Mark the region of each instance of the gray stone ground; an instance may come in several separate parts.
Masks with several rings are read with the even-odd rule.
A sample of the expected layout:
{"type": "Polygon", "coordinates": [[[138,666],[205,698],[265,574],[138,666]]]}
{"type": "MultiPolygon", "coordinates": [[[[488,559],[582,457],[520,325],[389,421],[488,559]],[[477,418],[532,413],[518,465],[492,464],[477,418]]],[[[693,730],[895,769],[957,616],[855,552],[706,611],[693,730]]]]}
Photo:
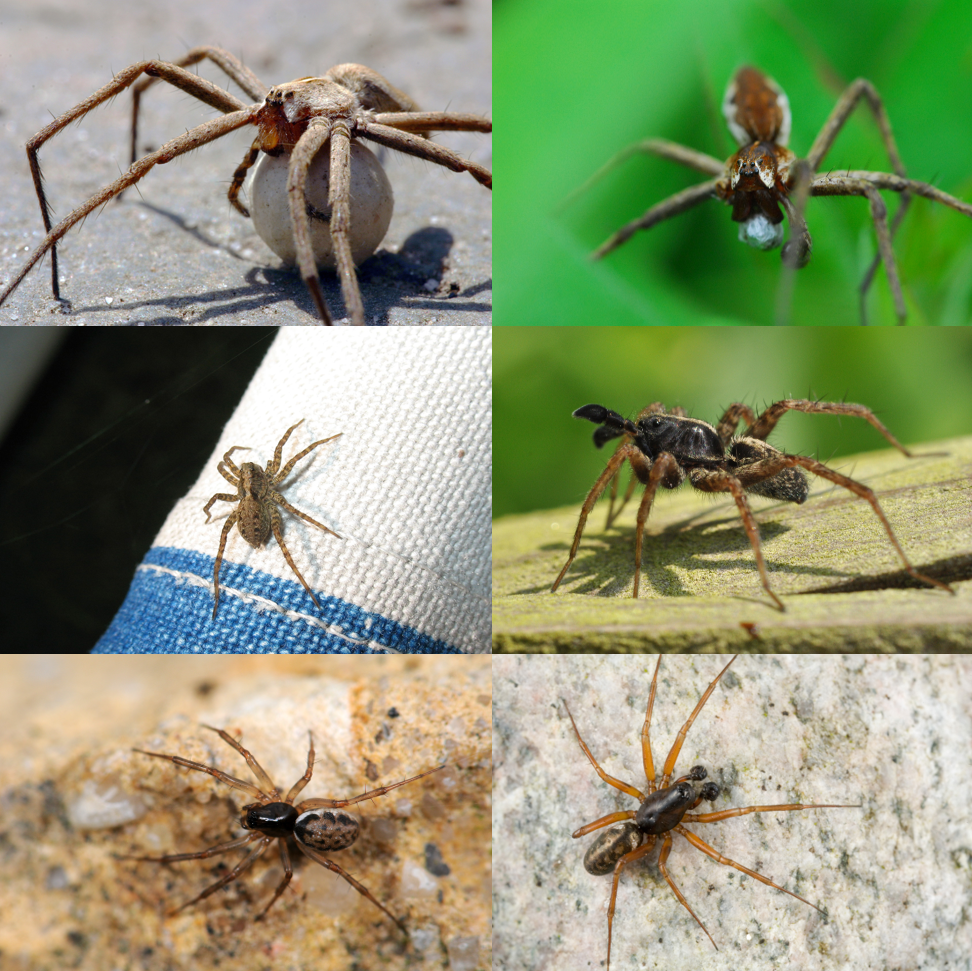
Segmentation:
{"type": "MultiPolygon", "coordinates": [[[[710,860],[677,836],[669,862],[670,873],[720,948],[717,953],[659,875],[654,853],[622,875],[615,920],[611,969],[844,969],[967,969],[972,967],[972,820],[969,761],[972,726],[972,661],[961,657],[807,656],[751,655],[738,657],[689,732],[678,766],[682,772],[702,762],[716,782],[729,786],[714,809],[791,802],[863,803],[863,808],[759,814],[691,827],[723,854],[761,873],[826,909],[826,920],[805,904],[710,860]]],[[[503,971],[603,968],[610,878],[587,875],[581,859],[592,836],[572,841],[573,830],[610,812],[637,807],[634,800],[600,781],[579,747],[560,699],[566,699],[587,744],[607,772],[642,789],[645,780],[639,739],[655,657],[530,656],[494,658],[494,950],[503,971]]],[[[656,767],[664,761],[675,735],[727,658],[708,656],[666,656],[662,662],[652,726],[656,767]]]]}
{"type": "MultiPolygon", "coordinates": [[[[193,45],[219,45],[238,55],[268,84],[321,73],[337,63],[358,62],[375,68],[427,109],[491,114],[491,8],[488,0],[357,0],[323,4],[302,0],[273,6],[258,0],[130,4],[121,0],[59,0],[39,5],[22,0],[0,9],[0,280],[7,280],[44,235],[24,149],[25,141],[51,120],[106,83],[114,72],[144,57],[177,58],[193,45]]],[[[225,200],[227,186],[254,134],[245,129],[149,173],[140,186],[69,234],[61,247],[62,293],[72,301],[71,314],[63,315],[51,299],[49,262],[37,267],[0,309],[0,324],[316,324],[312,303],[299,277],[280,262],[225,200]]],[[[359,269],[368,322],[400,324],[489,324],[491,317],[491,194],[467,175],[455,174],[427,162],[386,152],[384,158],[397,201],[391,228],[378,254],[359,269]]],[[[129,99],[127,93],[62,132],[42,149],[41,157],[56,215],[62,216],[128,167],[129,99]]],[[[215,114],[182,93],[161,84],[147,93],[140,142],[155,147],[215,114]]],[[[491,135],[445,132],[436,140],[491,168],[491,135]]],[[[336,276],[324,280],[326,300],[343,314],[336,276]]],[[[199,71],[220,85],[227,82],[210,64],[199,71]]]]}

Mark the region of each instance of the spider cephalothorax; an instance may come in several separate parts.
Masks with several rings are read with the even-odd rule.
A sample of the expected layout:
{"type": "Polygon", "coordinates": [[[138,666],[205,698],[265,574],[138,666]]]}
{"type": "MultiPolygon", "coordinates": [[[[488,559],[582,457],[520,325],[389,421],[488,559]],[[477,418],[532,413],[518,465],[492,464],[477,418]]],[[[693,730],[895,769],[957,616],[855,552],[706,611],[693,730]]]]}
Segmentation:
{"type": "Polygon", "coordinates": [[[625,500],[630,496],[636,481],[646,486],[636,519],[634,597],[638,597],[643,534],[657,486],[673,490],[687,479],[699,492],[729,492],[735,500],[754,553],[764,589],[782,611],[783,605],[771,589],[762,555],[758,527],[745,497],[747,492],[786,502],[803,503],[809,494],[805,470],[840,485],[869,502],[884,526],[908,573],[922,582],[952,591],[945,583],[918,572],[909,562],[872,490],[813,459],[780,451],[766,441],[781,416],[790,410],[821,414],[851,415],[864,418],[904,454],[912,458],[868,408],[855,404],[788,399],[776,403],[757,416],[746,404],[731,404],[716,427],[687,415],[680,407],[668,412],[660,402],[647,406],[634,422],[601,405],[590,404],[576,410],[573,415],[599,425],[592,436],[598,448],[619,436],[622,440],[583,504],[568,559],[551,588],[555,592],[574,560],[589,512],[608,484],[613,482],[608,524],[613,523],[617,474],[626,461],[632,468],[633,478],[625,500]],[[743,435],[735,435],[741,421],[748,424],[743,435]]]}
{"type": "Polygon", "coordinates": [[[802,214],[808,196],[860,196],[868,199],[878,241],[879,255],[861,283],[862,304],[879,260],[884,263],[900,324],[907,314],[890,241],[913,193],[941,203],[972,217],[972,207],[930,185],[907,178],[881,98],[869,80],[857,79],[849,85],[838,101],[804,159],[787,148],[791,126],[790,102],[776,82],[749,65],[738,70],[728,87],[722,106],[725,119],[740,149],[724,162],[698,151],[665,140],[649,139],[626,148],[595,175],[595,179],[634,153],[645,152],[675,161],[710,176],[709,180],[682,191],[653,206],[613,234],[593,254],[594,260],[605,256],[637,232],[690,209],[707,198],[718,198],[732,207],[732,219],[740,224],[739,239],[764,251],[782,245],[784,212],[791,222],[791,234],[781,253],[785,264],[796,269],[805,266],[811,255],[811,238],[802,214]],[[864,98],[876,119],[894,173],[853,170],[818,174],[819,167],[854,107],[864,98]],[[888,223],[886,206],[878,190],[900,192],[902,201],[891,227],[888,223]]]}
{"type": "Polygon", "coordinates": [[[288,153],[286,199],[278,203],[288,210],[296,260],[323,323],[332,323],[319,282],[310,226],[313,218],[327,223],[346,308],[353,324],[365,324],[364,309],[355,271],[352,242],[351,145],[361,138],[471,176],[491,190],[490,171],[427,138],[432,130],[491,132],[491,121],[471,114],[420,111],[415,103],[374,70],[357,64],[340,64],[319,77],[305,77],[268,89],[240,60],[218,47],[193,48],[177,62],[141,61],[117,73],[113,81],[52,122],[27,142],[27,152],[47,236],[0,294],[0,305],[48,250],[52,261],[52,293],[61,300],[56,247],[59,240],[84,217],[139,181],[153,168],[248,125],[257,126],[258,134],[233,177],[228,194],[230,203],[244,216],[251,215],[238,199],[247,172],[262,153],[274,156],[288,153]],[[53,226],[37,151],[53,135],[130,86],[133,92],[131,168],[53,226]],[[197,126],[138,159],[136,150],[140,94],[159,78],[222,112],[223,116],[197,126]],[[306,197],[308,172],[315,158],[326,149],[329,159],[327,212],[312,205],[306,197]],[[249,104],[184,68],[208,58],[221,68],[255,103],[249,104]]]}

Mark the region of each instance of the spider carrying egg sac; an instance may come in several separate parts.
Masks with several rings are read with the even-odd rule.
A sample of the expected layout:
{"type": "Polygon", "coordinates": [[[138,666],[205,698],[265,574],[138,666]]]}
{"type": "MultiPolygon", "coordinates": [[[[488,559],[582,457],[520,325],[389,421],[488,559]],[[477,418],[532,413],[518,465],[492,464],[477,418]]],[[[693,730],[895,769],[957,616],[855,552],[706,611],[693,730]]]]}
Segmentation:
{"type": "MultiPolygon", "coordinates": [[[[357,141],[352,141],[350,148],[350,170],[351,250],[354,264],[358,265],[374,253],[386,234],[393,212],[393,190],[382,165],[371,151],[357,141]]],[[[262,153],[254,168],[247,190],[250,211],[255,229],[267,245],[288,265],[297,265],[296,247],[288,202],[287,178],[291,155],[285,152],[277,156],[262,153]]],[[[313,160],[308,172],[305,194],[310,217],[311,241],[316,262],[319,267],[332,268],[336,266],[330,228],[331,209],[328,201],[330,158],[330,145],[328,141],[313,160]]]]}

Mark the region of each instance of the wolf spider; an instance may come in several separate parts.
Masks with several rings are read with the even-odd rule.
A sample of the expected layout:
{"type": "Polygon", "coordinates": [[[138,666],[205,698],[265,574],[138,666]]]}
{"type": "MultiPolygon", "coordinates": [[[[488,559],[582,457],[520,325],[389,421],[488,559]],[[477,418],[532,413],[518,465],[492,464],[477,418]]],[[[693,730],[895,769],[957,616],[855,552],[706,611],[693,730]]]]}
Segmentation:
{"type": "Polygon", "coordinates": [[[697,790],[691,783],[705,779],[708,771],[701,765],[693,766],[687,774],[672,782],[671,778],[687,733],[718,683],[736,658],[731,659],[709,686],[676,737],[663,766],[661,780],[657,779],[652,756],[649,734],[661,657],[659,655],[651,685],[645,719],[641,734],[643,761],[648,786],[644,792],[607,774],[600,766],[583,740],[565,700],[564,705],[580,745],[596,772],[603,781],[635,798],[640,803],[639,810],[614,812],[581,827],[571,837],[578,838],[617,823],[624,824],[604,833],[590,845],[584,859],[585,869],[595,876],[614,872],[608,914],[607,971],[610,967],[612,927],[620,875],[626,865],[647,855],[662,837],[658,866],[672,891],[718,950],[714,940],[671,878],[666,865],[672,846],[672,832],[680,834],[693,846],[719,863],[732,867],[762,883],[786,893],[823,913],[821,908],[754,871],[724,856],[684,826],[683,822],[704,824],[754,813],[798,811],[815,808],[860,808],[860,804],[797,804],[752,806],[700,814],[690,814],[703,801],[714,801],[720,793],[720,787],[710,781],[697,790]]]}
{"type": "Polygon", "coordinates": [[[635,423],[598,404],[585,405],[572,414],[599,425],[592,437],[597,448],[618,436],[623,439],[584,501],[567,561],[554,582],[551,593],[556,591],[575,558],[588,515],[610,481],[614,480],[607,526],[613,522],[618,473],[626,460],[634,472],[624,502],[630,497],[637,479],[646,487],[637,513],[633,597],[638,597],[643,534],[657,486],[673,490],[687,479],[700,492],[730,492],[737,506],[754,553],[764,590],[782,612],[785,608],[770,586],[760,544],[758,526],[746,498],[747,492],[798,505],[807,499],[809,488],[803,469],[845,488],[870,503],[909,574],[917,580],[955,593],[947,584],[918,572],[909,562],[872,489],[810,458],[781,452],[765,441],[784,413],[793,410],[813,414],[849,415],[864,418],[906,457],[917,457],[902,446],[868,408],[858,404],[786,399],[769,406],[757,417],[746,404],[732,403],[715,427],[701,420],[688,417],[681,407],[668,412],[659,401],[644,408],[635,423]],[[748,426],[742,436],[735,436],[741,420],[748,426]]]}
{"type": "Polygon", "coordinates": [[[728,126],[740,149],[725,162],[696,150],[661,139],[646,139],[623,150],[577,191],[582,192],[613,167],[638,152],[655,154],[713,177],[708,180],[670,196],[618,230],[592,254],[592,259],[601,259],[637,232],[690,209],[706,199],[716,198],[732,206],[732,219],[739,224],[739,240],[764,251],[781,245],[783,238],[783,208],[791,223],[790,239],[782,248],[783,264],[791,269],[804,268],[811,256],[811,238],[803,215],[807,196],[866,196],[878,240],[878,254],[860,284],[861,320],[866,324],[865,297],[879,262],[884,263],[899,323],[904,324],[906,310],[891,242],[913,194],[934,200],[972,217],[972,206],[928,184],[907,178],[881,98],[870,81],[860,78],[851,83],[839,99],[804,159],[786,148],[792,124],[788,98],[776,82],[751,66],[740,67],[727,89],[721,108],[728,126]],[[818,174],[818,168],[853,110],[862,98],[869,103],[895,173],[849,170],[842,173],[818,174]],[[886,205],[880,195],[880,189],[901,193],[901,201],[892,224],[888,226],[886,205]]]}
{"type": "Polygon", "coordinates": [[[172,916],[206,898],[238,878],[277,838],[284,875],[272,898],[254,920],[261,921],[292,880],[292,868],[287,846],[287,838],[292,836],[297,846],[307,857],[340,876],[387,915],[405,932],[405,926],[369,890],[323,854],[344,849],[353,844],[359,835],[360,823],[354,815],[341,811],[345,807],[379,796],[429,775],[446,767],[441,765],[406,780],[378,788],[349,799],[336,800],[320,798],[307,800],[295,805],[294,800],[312,778],[315,752],[312,735],[309,731],[309,748],[305,773],[284,796],[250,752],[225,731],[203,725],[215,732],[244,758],[263,789],[206,765],[181,757],[135,749],[138,753],[166,760],[183,767],[203,772],[255,798],[256,802],[244,806],[240,812],[240,826],[249,831],[247,835],[196,853],[172,854],[159,857],[123,856],[118,858],[147,862],[166,863],[208,858],[256,842],[256,846],[227,874],[192,899],[168,914],[172,916]]]}
{"type": "Polygon", "coordinates": [[[234,524],[238,526],[239,532],[252,548],[264,547],[272,532],[288,564],[317,607],[321,610],[319,601],[297,568],[283,539],[278,506],[340,539],[337,533],[290,505],[276,489],[288,476],[298,461],[319,445],[337,439],[342,433],[314,442],[296,455],[281,469],[282,450],[292,432],[305,420],[301,419],[287,430],[276,446],[273,458],[263,470],[256,463],[244,463],[238,468],[231,459],[231,452],[249,447],[235,446],[229,449],[218,464],[217,469],[223,477],[238,489],[236,494],[216,494],[208,501],[203,510],[207,517],[207,525],[210,520],[209,510],[216,501],[237,502],[238,506],[228,516],[222,530],[219,548],[214,567],[214,597],[213,620],[216,616],[219,600],[219,573],[227,537],[234,524]]]}
{"type": "Polygon", "coordinates": [[[290,216],[299,268],[323,324],[332,323],[320,284],[310,236],[310,218],[328,219],[344,302],[354,324],[364,325],[364,309],[352,259],[350,201],[350,151],[352,139],[363,138],[459,172],[467,172],[491,190],[490,171],[427,139],[430,130],[491,132],[491,121],[469,114],[420,111],[414,102],[372,69],[356,64],[337,65],[320,77],[305,77],[268,88],[230,52],[209,46],[194,48],[177,61],[142,60],[117,73],[111,82],[50,123],[27,142],[27,153],[47,236],[0,294],[0,305],[42,257],[51,251],[53,297],[60,300],[56,243],[91,212],[136,183],[156,164],[162,164],[245,126],[254,124],[259,132],[232,179],[227,198],[245,218],[250,214],[238,198],[246,173],[262,152],[272,156],[290,154],[287,180],[290,216]],[[39,148],[59,131],[132,85],[131,168],[53,226],[38,157],[39,148]],[[140,93],[160,78],[225,114],[191,129],[138,160],[135,154],[140,93]],[[318,212],[305,201],[306,176],[314,157],[330,143],[329,215],[318,212]],[[185,68],[209,58],[255,102],[250,105],[185,68]]]}

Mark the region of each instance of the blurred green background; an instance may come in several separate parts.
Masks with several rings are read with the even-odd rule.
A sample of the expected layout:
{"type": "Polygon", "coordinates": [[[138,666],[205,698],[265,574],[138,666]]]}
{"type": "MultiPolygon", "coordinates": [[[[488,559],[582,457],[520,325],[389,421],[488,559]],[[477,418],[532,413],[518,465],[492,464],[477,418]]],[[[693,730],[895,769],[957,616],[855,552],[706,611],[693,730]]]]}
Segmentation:
{"type": "MultiPolygon", "coordinates": [[[[494,204],[496,274],[503,284],[496,295],[496,325],[632,324],[772,324],[781,268],[779,251],[759,252],[740,243],[727,206],[714,200],[637,236],[599,263],[589,263],[586,256],[612,232],[659,200],[706,177],[670,162],[638,155],[556,215],[564,199],[623,147],[646,137],[665,137],[724,159],[736,150],[718,107],[731,74],[743,63],[756,64],[782,84],[793,109],[792,149],[805,154],[844,87],[859,75],[870,79],[882,94],[907,173],[968,201],[972,197],[972,10],[966,0],[790,0],[701,0],[689,4],[610,0],[597,4],[536,0],[498,0],[494,5],[494,75],[497,98],[495,152],[500,185],[494,204]]],[[[911,324],[964,325],[972,321],[972,219],[925,200],[915,200],[894,244],[911,324]]],[[[877,248],[866,201],[854,198],[811,199],[807,218],[814,241],[814,259],[796,278],[790,322],[808,325],[860,324],[858,286],[877,248]]],[[[890,164],[869,110],[859,105],[824,161],[824,169],[854,168],[888,171],[890,164]]],[[[869,323],[896,323],[883,268],[868,299],[869,323]]],[[[897,205],[894,193],[885,193],[892,213],[897,205]]]]}
{"type": "MultiPolygon", "coordinates": [[[[494,328],[493,485],[494,516],[580,503],[607,461],[612,447],[597,451],[591,439],[595,424],[570,417],[574,409],[589,403],[601,404],[632,418],[652,400],[685,407],[691,416],[715,423],[728,405],[739,400],[758,410],[784,397],[856,402],[870,407],[904,446],[972,433],[972,332],[968,329],[914,330],[910,329],[706,328],[494,328]]],[[[780,449],[816,457],[853,476],[853,468],[840,463],[839,456],[888,447],[882,436],[863,419],[791,413],[784,416],[770,440],[780,449]]]]}

